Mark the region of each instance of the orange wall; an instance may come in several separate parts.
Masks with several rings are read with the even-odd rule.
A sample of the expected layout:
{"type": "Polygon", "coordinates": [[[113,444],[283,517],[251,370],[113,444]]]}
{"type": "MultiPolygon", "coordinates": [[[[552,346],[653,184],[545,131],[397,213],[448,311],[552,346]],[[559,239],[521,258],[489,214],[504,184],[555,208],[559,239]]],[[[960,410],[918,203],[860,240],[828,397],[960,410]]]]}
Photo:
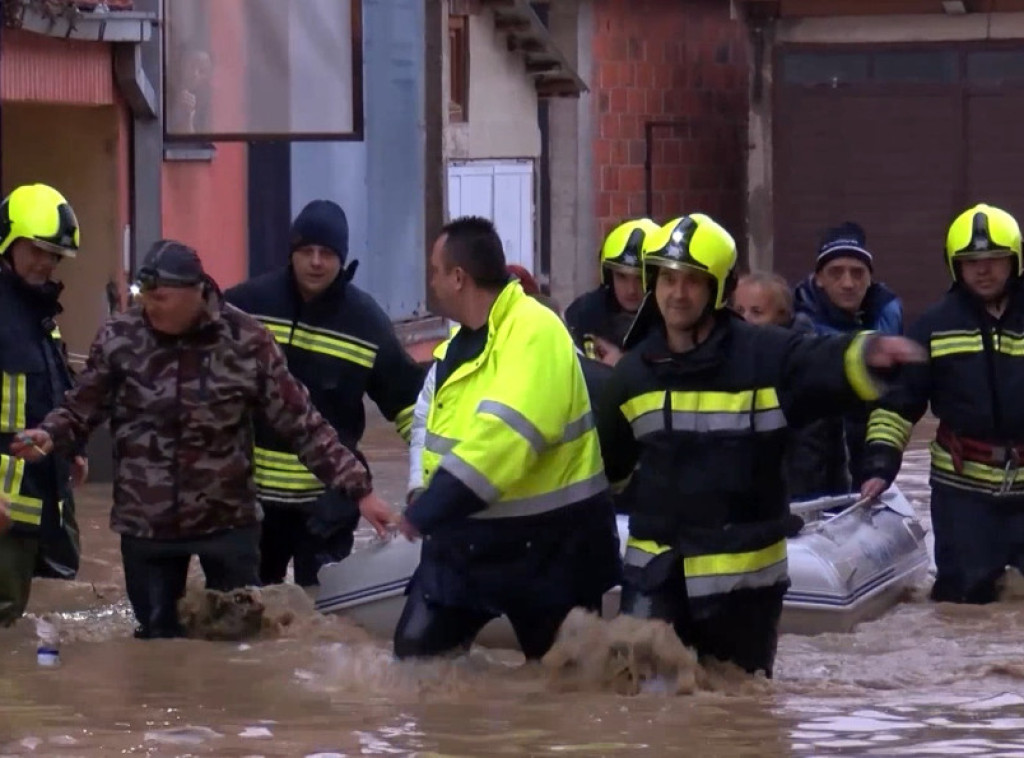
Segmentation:
{"type": "Polygon", "coordinates": [[[0,69],[0,91],[4,100],[28,102],[92,105],[111,104],[115,102],[115,87],[112,74],[112,46],[104,44],[52,38],[22,30],[2,29],[3,65],[0,69]]]}
{"type": "Polygon", "coordinates": [[[211,162],[165,162],[163,166],[162,198],[163,236],[187,243],[198,251],[208,272],[223,289],[247,278],[248,256],[247,162],[245,143],[221,143],[216,146],[216,154],[211,162]]]}

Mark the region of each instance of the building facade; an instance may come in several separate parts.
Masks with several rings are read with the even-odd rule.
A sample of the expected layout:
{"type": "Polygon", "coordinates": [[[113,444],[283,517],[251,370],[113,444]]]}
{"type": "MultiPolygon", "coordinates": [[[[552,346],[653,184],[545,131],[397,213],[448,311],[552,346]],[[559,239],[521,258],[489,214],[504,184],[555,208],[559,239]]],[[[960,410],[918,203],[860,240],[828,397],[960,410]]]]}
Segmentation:
{"type": "Polygon", "coordinates": [[[756,49],[752,64],[748,176],[749,246],[758,267],[776,269],[793,281],[809,270],[821,228],[851,219],[864,226],[879,276],[903,297],[909,319],[922,313],[950,284],[942,259],[945,230],[958,212],[980,201],[1000,205],[1021,219],[1024,210],[1024,151],[1017,136],[1019,119],[1024,111],[1024,3],[1019,0],[892,0],[743,1],[742,11],[756,49]]]}

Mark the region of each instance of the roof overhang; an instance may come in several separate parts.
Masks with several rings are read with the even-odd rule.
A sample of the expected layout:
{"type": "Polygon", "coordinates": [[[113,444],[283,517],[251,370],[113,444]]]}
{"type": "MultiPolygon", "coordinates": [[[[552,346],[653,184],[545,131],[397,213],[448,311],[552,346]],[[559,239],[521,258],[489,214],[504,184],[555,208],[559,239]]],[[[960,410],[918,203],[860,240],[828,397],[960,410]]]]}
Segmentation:
{"type": "Polygon", "coordinates": [[[158,22],[156,14],[133,11],[109,9],[102,3],[89,10],[80,9],[73,0],[3,0],[3,24],[7,27],[20,29],[56,38],[107,43],[142,43],[150,39],[158,22]]]}
{"type": "Polygon", "coordinates": [[[533,79],[538,96],[542,98],[565,97],[577,97],[589,89],[558,48],[547,28],[527,0],[483,0],[482,4],[491,9],[494,15],[496,29],[507,36],[507,44],[510,51],[519,53],[524,57],[527,76],[533,79]]]}
{"type": "Polygon", "coordinates": [[[885,15],[961,15],[969,13],[1014,12],[1024,11],[1024,0],[863,0],[853,3],[848,0],[731,0],[732,8],[739,11],[739,15],[750,22],[768,21],[777,18],[794,18],[828,16],[885,15]]]}

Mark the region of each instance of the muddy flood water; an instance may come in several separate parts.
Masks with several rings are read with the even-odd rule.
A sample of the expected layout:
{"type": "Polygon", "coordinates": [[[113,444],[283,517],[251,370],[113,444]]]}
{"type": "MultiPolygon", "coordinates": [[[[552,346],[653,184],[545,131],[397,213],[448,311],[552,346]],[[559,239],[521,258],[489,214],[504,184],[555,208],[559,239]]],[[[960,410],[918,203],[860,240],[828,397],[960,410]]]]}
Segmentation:
{"type": "MultiPolygon", "coordinates": [[[[79,582],[36,582],[30,614],[56,614],[62,633],[60,668],[38,667],[32,618],[0,633],[0,756],[344,756],[369,755],[448,756],[548,755],[829,756],[1024,756],[1024,601],[1009,600],[982,609],[936,605],[925,600],[928,581],[888,614],[849,633],[782,637],[774,681],[750,680],[725,670],[685,672],[699,685],[689,694],[668,694],[656,687],[633,697],[617,694],[595,682],[569,690],[540,665],[524,666],[518,653],[477,648],[462,660],[400,664],[391,657],[389,640],[373,639],[341,618],[316,616],[302,594],[283,590],[268,600],[271,627],[264,638],[245,644],[186,640],[144,642],[133,640],[131,614],[125,601],[117,541],[107,528],[109,486],[90,485],[79,501],[85,554],[79,582]]],[[[405,484],[405,452],[389,430],[374,428],[365,448],[384,496],[399,503],[405,484]]],[[[898,482],[927,523],[927,456],[919,439],[898,482]]]]}

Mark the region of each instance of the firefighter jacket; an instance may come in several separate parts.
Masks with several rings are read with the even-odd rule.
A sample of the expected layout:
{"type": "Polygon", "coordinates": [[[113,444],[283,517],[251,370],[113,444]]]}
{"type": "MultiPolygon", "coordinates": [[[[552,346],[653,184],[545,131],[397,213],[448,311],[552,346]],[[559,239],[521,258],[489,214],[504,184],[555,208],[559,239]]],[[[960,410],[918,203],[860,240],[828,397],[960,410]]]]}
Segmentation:
{"type": "MultiPolygon", "coordinates": [[[[398,340],[390,319],[370,296],[348,281],[348,272],[343,270],[328,289],[307,303],[300,298],[290,266],[234,287],[224,294],[227,301],[257,318],[273,335],[287,357],[289,370],[308,388],[314,405],[338,434],[345,447],[355,450],[365,430],[364,395],[368,395],[408,442],[414,406],[425,372],[409,357],[398,340]]],[[[304,504],[314,502],[325,490],[321,482],[298,459],[293,448],[267,425],[260,422],[256,429],[255,477],[261,501],[276,504],[304,504]]]]}
{"type": "MultiPolygon", "coordinates": [[[[786,456],[787,487],[790,500],[807,500],[851,492],[851,481],[848,469],[848,459],[843,420],[838,415],[809,422],[801,428],[793,428],[786,456]]],[[[802,333],[814,333],[814,327],[804,314],[797,314],[789,328],[802,333]]]]}
{"type": "Polygon", "coordinates": [[[869,335],[806,336],[780,327],[751,325],[723,310],[707,340],[685,354],[671,354],[661,324],[654,328],[617,364],[598,416],[608,475],[614,485],[630,480],[631,504],[626,569],[641,586],[651,591],[662,583],[681,557],[691,608],[740,588],[768,587],[788,582],[786,537],[792,530],[783,469],[789,427],[831,414],[862,399],[876,399],[881,387],[862,359],[869,335]]]}
{"type": "Polygon", "coordinates": [[[596,358],[594,346],[588,335],[594,335],[602,338],[617,346],[621,346],[636,315],[623,310],[619,304],[611,287],[603,285],[580,296],[570,304],[565,313],[565,322],[575,342],[589,358],[596,358]]]}
{"type": "Polygon", "coordinates": [[[460,329],[454,338],[438,347],[434,397],[428,412],[422,464],[427,490],[407,511],[407,518],[425,535],[444,522],[467,517],[483,521],[528,517],[553,512],[604,493],[607,488],[593,416],[576,350],[557,315],[525,294],[515,280],[504,288],[492,307],[485,329],[460,329]]]}
{"type": "MultiPolygon", "coordinates": [[[[410,435],[410,472],[407,493],[411,494],[423,488],[424,484],[422,457],[426,439],[426,424],[430,406],[433,401],[437,363],[429,368],[415,405],[410,435]]],[[[596,406],[599,397],[611,374],[611,368],[603,363],[586,357],[578,348],[579,361],[583,372],[585,383],[592,408],[596,406]]]]}
{"type": "Polygon", "coordinates": [[[984,493],[1024,495],[1024,474],[1018,474],[1014,456],[1020,457],[1024,437],[1024,291],[1017,283],[1001,318],[993,318],[975,298],[957,284],[913,324],[908,335],[929,351],[929,362],[902,368],[895,386],[871,412],[868,430],[868,475],[891,482],[898,472],[913,429],[930,404],[932,413],[940,420],[940,427],[972,447],[986,448],[992,459],[983,462],[980,455],[961,455],[957,444],[941,438],[931,443],[931,482],[984,493]]]}
{"type": "Polygon", "coordinates": [[[30,287],[5,266],[0,269],[0,429],[0,488],[0,496],[9,502],[15,532],[56,536],[60,528],[62,503],[68,495],[69,464],[67,458],[52,455],[36,463],[29,463],[5,454],[18,431],[38,426],[45,416],[59,404],[72,383],[55,317],[61,311],[58,301],[61,286],[56,284],[41,288],[30,287]]]}
{"type": "Polygon", "coordinates": [[[253,479],[253,426],[257,420],[268,425],[301,456],[301,461],[326,483],[357,501],[372,491],[368,473],[362,462],[339,442],[337,434],[311,404],[307,389],[289,373],[282,351],[258,321],[224,302],[220,293],[211,285],[206,296],[206,306],[195,329],[176,337],[154,331],[138,305],[109,319],[91,346],[87,364],[61,406],[48,414],[39,427],[51,434],[56,452],[67,452],[84,442],[91,430],[109,416],[115,464],[111,529],[124,535],[150,539],[186,539],[259,523],[261,515],[253,479]]]}
{"type": "Polygon", "coordinates": [[[516,280],[504,287],[492,306],[486,325],[476,329],[461,328],[454,337],[438,347],[434,395],[428,410],[422,465],[426,489],[407,509],[404,516],[425,536],[416,581],[430,599],[445,605],[505,612],[511,607],[570,607],[598,597],[621,579],[617,531],[592,412],[576,348],[557,315],[525,293],[516,280]]]}

